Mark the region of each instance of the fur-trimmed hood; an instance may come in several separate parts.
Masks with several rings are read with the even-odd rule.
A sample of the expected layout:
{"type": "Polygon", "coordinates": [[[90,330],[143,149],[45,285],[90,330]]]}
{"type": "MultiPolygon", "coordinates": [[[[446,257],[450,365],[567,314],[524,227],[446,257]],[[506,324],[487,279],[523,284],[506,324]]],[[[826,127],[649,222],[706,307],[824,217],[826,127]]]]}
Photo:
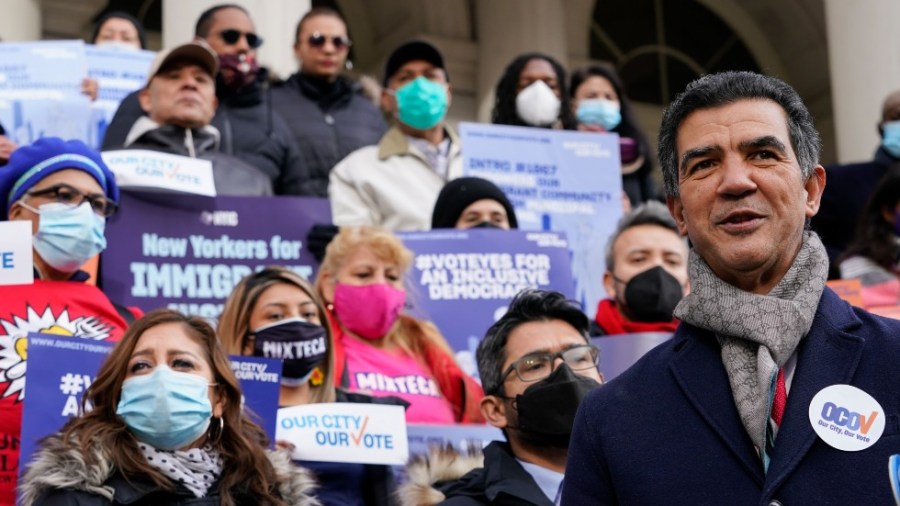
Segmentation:
{"type": "Polygon", "coordinates": [[[449,445],[438,447],[432,447],[426,455],[417,455],[412,457],[406,467],[408,481],[398,488],[397,494],[402,506],[429,506],[437,504],[445,499],[444,493],[439,490],[436,485],[457,480],[473,469],[484,467],[484,457],[480,449],[475,449],[463,454],[459,452],[449,445]]]}
{"type": "MultiPolygon", "coordinates": [[[[106,451],[98,446],[91,447],[95,463],[89,464],[80,449],[78,442],[74,439],[66,445],[58,434],[45,440],[41,448],[35,455],[19,485],[22,506],[30,506],[41,494],[49,489],[69,489],[99,496],[112,501],[115,491],[107,482],[115,474],[115,469],[106,451]]],[[[309,471],[293,464],[287,451],[273,450],[265,452],[279,478],[278,492],[286,504],[300,506],[321,506],[313,494],[316,484],[314,477],[309,471]]]]}

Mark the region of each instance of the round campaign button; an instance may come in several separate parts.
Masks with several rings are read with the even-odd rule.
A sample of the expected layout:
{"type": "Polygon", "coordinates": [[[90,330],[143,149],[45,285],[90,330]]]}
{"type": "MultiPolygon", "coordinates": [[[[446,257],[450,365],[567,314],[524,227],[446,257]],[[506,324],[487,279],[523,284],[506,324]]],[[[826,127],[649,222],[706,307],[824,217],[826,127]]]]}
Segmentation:
{"type": "Polygon", "coordinates": [[[866,449],[876,443],[883,433],[885,425],[885,413],[880,404],[871,396],[864,391],[851,385],[839,384],[824,388],[813,397],[809,407],[809,416],[811,425],[822,440],[834,448],[845,451],[858,451],[866,449]]]}

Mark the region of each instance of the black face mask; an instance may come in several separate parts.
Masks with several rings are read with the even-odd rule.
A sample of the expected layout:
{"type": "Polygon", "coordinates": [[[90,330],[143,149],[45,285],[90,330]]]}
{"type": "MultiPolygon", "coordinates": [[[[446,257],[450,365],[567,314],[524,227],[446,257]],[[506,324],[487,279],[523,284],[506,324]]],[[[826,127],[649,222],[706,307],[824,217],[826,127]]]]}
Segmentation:
{"type": "Polygon", "coordinates": [[[596,380],[575,373],[565,364],[560,364],[548,377],[530,386],[521,394],[516,396],[516,409],[518,413],[518,426],[513,428],[520,430],[530,442],[536,445],[563,448],[568,447],[577,407],[589,392],[601,385],[596,380]]]}
{"type": "Polygon", "coordinates": [[[496,224],[489,221],[483,221],[469,228],[475,229],[484,228],[497,229],[501,229],[501,227],[496,224]]]}
{"type": "Polygon", "coordinates": [[[625,284],[624,303],[620,302],[622,311],[631,321],[648,322],[668,322],[672,320],[674,309],[683,297],[682,285],[660,265],[639,273],[625,284]]]}
{"type": "Polygon", "coordinates": [[[291,385],[297,385],[305,383],[315,366],[322,362],[325,357],[327,348],[327,337],[324,327],[299,319],[286,319],[254,331],[255,338],[253,356],[278,359],[283,361],[282,384],[291,385]]]}

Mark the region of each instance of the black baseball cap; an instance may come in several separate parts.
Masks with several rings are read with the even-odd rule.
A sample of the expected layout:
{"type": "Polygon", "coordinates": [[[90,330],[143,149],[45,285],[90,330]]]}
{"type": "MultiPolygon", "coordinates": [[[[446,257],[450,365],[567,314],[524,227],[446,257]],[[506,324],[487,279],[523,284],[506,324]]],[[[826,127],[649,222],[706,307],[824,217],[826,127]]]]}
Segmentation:
{"type": "MultiPolygon", "coordinates": [[[[420,60],[430,63],[436,67],[443,69],[446,75],[447,73],[442,54],[434,45],[422,40],[414,40],[405,43],[396,48],[388,58],[383,81],[383,85],[387,86],[389,80],[402,66],[411,61],[420,60]]],[[[447,78],[449,83],[449,74],[447,78]]]]}

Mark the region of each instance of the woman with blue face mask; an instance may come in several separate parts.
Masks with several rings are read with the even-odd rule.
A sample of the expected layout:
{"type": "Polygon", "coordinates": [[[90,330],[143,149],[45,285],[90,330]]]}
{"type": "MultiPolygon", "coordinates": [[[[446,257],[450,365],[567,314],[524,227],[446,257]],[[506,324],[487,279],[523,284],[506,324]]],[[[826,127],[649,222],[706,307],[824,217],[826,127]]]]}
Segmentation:
{"type": "Polygon", "coordinates": [[[157,310],[136,321],[106,359],[83,399],[93,407],[82,416],[69,421],[59,434],[44,440],[22,481],[22,505],[210,504],[317,505],[310,493],[315,483],[306,471],[291,465],[285,454],[266,451],[266,433],[242,412],[240,387],[211,327],[201,319],[169,310],[157,310]]]}
{"type": "Polygon", "coordinates": [[[656,199],[658,195],[653,175],[653,154],[644,134],[637,122],[618,76],[612,69],[601,66],[591,66],[576,71],[572,74],[570,86],[571,98],[571,106],[578,122],[578,130],[593,132],[608,132],[618,134],[620,139],[620,151],[623,188],[631,206],[636,206],[646,201],[656,199]]]}
{"type": "MultiPolygon", "coordinates": [[[[225,351],[230,354],[262,357],[282,360],[282,381],[279,399],[280,406],[285,407],[322,402],[346,402],[373,403],[375,399],[366,395],[352,394],[334,387],[332,334],[327,322],[325,309],[318,295],[309,282],[285,267],[271,266],[245,277],[236,285],[224,306],[217,331],[225,351]]],[[[394,482],[389,466],[304,461],[298,464],[315,472],[320,484],[315,496],[324,506],[389,505],[394,482]]],[[[276,442],[281,446],[290,447],[290,443],[276,442]]],[[[388,403],[397,404],[400,400],[393,398],[388,403]]]]}

